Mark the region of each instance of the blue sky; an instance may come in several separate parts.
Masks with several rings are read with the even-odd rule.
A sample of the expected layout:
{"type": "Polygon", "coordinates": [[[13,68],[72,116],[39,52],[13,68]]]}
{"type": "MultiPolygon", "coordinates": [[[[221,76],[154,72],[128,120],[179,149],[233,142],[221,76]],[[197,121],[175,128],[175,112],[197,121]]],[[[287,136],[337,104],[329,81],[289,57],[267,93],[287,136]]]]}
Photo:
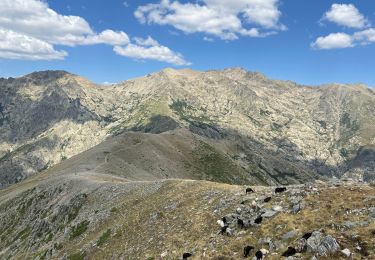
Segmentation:
{"type": "Polygon", "coordinates": [[[187,1],[157,1],[113,0],[109,1],[97,0],[50,0],[42,2],[35,0],[3,0],[0,5],[0,44],[0,76],[5,77],[22,75],[35,71],[51,69],[61,69],[84,76],[95,82],[116,82],[158,71],[166,67],[189,68],[200,70],[220,69],[228,67],[242,67],[248,70],[261,72],[272,78],[290,80],[303,84],[315,85],[332,82],[349,83],[362,82],[375,87],[375,2],[371,0],[352,1],[308,0],[235,0],[231,1],[217,0],[187,1]],[[69,29],[64,23],[70,23],[69,29]],[[11,22],[1,22],[7,19],[11,22]]]}

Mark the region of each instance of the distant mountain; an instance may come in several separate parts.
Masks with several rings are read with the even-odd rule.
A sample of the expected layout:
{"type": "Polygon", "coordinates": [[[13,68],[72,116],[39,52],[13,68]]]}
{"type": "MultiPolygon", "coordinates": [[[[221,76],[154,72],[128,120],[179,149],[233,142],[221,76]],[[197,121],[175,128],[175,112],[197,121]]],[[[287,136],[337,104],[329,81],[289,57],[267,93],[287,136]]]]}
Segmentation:
{"type": "Polygon", "coordinates": [[[364,85],[343,85],[335,84],[318,87],[301,86],[289,81],[270,80],[260,73],[248,72],[238,67],[221,71],[164,70],[147,76],[112,85],[97,85],[81,77],[62,71],[49,71],[33,73],[20,78],[0,79],[0,187],[4,187],[47,169],[75,172],[92,171],[96,173],[116,175],[131,180],[152,180],[170,178],[203,179],[236,184],[283,184],[302,183],[313,179],[335,176],[340,177],[344,176],[367,181],[375,180],[375,92],[364,85]]]}

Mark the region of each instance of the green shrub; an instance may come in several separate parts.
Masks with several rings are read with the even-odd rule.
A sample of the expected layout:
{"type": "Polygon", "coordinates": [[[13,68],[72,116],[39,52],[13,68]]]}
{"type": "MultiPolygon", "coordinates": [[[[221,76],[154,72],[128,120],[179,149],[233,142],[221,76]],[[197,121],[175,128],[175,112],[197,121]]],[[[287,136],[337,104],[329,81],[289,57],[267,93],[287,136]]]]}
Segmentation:
{"type": "Polygon", "coordinates": [[[69,255],[68,258],[70,260],[84,260],[85,254],[85,252],[77,252],[79,253],[74,253],[69,255]]]}
{"type": "Polygon", "coordinates": [[[101,235],[97,242],[97,246],[100,246],[104,244],[110,237],[111,233],[111,229],[109,229],[101,235]]]}
{"type": "Polygon", "coordinates": [[[87,229],[90,222],[91,221],[85,220],[74,226],[73,225],[72,231],[70,237],[71,240],[79,236],[84,233],[87,229]]]}

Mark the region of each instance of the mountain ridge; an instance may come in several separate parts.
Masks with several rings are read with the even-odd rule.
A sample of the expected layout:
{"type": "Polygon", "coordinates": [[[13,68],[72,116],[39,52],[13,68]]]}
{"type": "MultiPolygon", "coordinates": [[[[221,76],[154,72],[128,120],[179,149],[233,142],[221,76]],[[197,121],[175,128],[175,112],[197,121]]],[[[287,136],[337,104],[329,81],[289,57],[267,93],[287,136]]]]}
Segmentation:
{"type": "Polygon", "coordinates": [[[168,68],[159,72],[108,86],[93,83],[79,76],[63,71],[48,71],[32,73],[20,78],[1,81],[0,117],[0,168],[2,172],[0,179],[3,187],[32,175],[97,145],[109,138],[128,131],[160,131],[160,123],[168,131],[172,124],[187,129],[206,143],[219,138],[217,143],[232,143],[222,151],[237,165],[251,165],[253,175],[257,170],[266,176],[278,171],[259,162],[268,160],[264,154],[272,154],[284,165],[291,165],[322,176],[349,176],[361,179],[371,180],[373,173],[372,165],[366,166],[362,173],[350,172],[350,165],[359,165],[350,163],[362,146],[373,145],[375,141],[373,126],[370,119],[375,117],[371,109],[374,105],[375,94],[372,90],[361,85],[325,85],[321,87],[310,87],[287,81],[270,80],[260,73],[247,71],[241,68],[232,68],[202,72],[189,69],[177,70],[168,68]],[[249,158],[232,159],[239,157],[230,145],[241,145],[247,142],[247,147],[240,148],[249,158]],[[236,144],[236,138],[245,140],[240,144],[236,144]]]}

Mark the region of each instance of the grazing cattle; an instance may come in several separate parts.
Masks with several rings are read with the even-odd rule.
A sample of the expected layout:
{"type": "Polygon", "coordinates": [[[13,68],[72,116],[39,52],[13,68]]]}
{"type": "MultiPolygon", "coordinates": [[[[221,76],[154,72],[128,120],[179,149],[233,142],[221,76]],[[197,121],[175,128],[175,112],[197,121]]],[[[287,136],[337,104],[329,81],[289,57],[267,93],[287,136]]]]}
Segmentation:
{"type": "Polygon", "coordinates": [[[254,193],[255,192],[252,188],[248,187],[247,189],[246,187],[246,194],[250,193],[254,193]]]}
{"type": "Polygon", "coordinates": [[[306,240],[307,240],[311,237],[312,233],[310,232],[306,233],[301,237],[304,238],[306,240]]]}
{"type": "Polygon", "coordinates": [[[187,259],[193,255],[190,253],[185,253],[184,252],[183,257],[184,260],[187,259]]]}
{"type": "Polygon", "coordinates": [[[255,248],[252,246],[247,245],[249,246],[244,247],[244,256],[245,258],[249,256],[250,256],[251,249],[252,250],[255,248]]]}
{"type": "Polygon", "coordinates": [[[222,227],[220,233],[221,235],[222,233],[222,235],[226,233],[229,226],[227,225],[226,225],[222,227]]]}
{"type": "Polygon", "coordinates": [[[297,253],[296,249],[292,247],[288,247],[286,251],[282,254],[283,257],[287,257],[295,255],[297,253]]]}
{"type": "Polygon", "coordinates": [[[270,201],[271,201],[271,197],[267,197],[264,199],[264,203],[265,201],[266,203],[270,201]]]}
{"type": "Polygon", "coordinates": [[[229,236],[233,235],[233,230],[228,227],[230,226],[226,225],[223,227],[222,227],[220,232],[219,233],[223,235],[225,234],[229,236]]]}
{"type": "Polygon", "coordinates": [[[244,227],[244,221],[242,219],[238,219],[237,222],[238,226],[242,228],[244,227]]]}
{"type": "Polygon", "coordinates": [[[263,259],[263,254],[260,250],[256,252],[255,255],[257,260],[259,260],[263,259]]]}
{"type": "Polygon", "coordinates": [[[217,222],[219,226],[220,225],[222,227],[226,226],[225,225],[225,224],[222,220],[218,220],[217,222]]]}
{"type": "Polygon", "coordinates": [[[225,217],[222,218],[223,223],[227,224],[225,223],[227,223],[227,218],[225,217]]]}
{"type": "Polygon", "coordinates": [[[287,190],[286,187],[279,187],[275,189],[275,193],[281,193],[286,191],[287,190]]]}
{"type": "Polygon", "coordinates": [[[254,223],[259,224],[262,222],[263,218],[264,217],[261,216],[257,217],[254,221],[254,223]]]}

